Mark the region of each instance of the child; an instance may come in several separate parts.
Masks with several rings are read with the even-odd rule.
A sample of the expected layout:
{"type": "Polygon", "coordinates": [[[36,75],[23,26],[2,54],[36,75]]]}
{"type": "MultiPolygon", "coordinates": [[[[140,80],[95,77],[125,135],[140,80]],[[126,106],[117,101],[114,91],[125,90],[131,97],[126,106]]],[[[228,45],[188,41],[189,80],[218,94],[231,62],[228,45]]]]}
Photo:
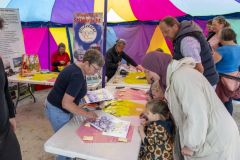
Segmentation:
{"type": "Polygon", "coordinates": [[[166,99],[164,97],[164,93],[160,86],[159,81],[156,81],[152,83],[149,91],[148,92],[147,102],[148,101],[155,99],[159,99],[162,100],[166,99]]]}
{"type": "Polygon", "coordinates": [[[139,155],[139,160],[156,160],[154,159],[163,160],[163,159],[172,160],[173,158],[173,140],[174,124],[172,118],[171,120],[171,115],[166,102],[164,101],[155,99],[150,101],[146,104],[146,108],[145,113],[147,120],[142,119],[142,123],[139,127],[139,132],[142,142],[139,155]]]}

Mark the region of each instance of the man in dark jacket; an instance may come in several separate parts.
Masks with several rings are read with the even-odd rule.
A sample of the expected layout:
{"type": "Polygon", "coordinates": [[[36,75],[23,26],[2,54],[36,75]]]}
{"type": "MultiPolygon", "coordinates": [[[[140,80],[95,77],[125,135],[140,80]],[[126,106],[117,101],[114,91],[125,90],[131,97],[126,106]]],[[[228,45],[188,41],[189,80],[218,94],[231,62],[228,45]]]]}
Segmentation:
{"type": "Polygon", "coordinates": [[[215,65],[213,60],[211,48],[204,35],[201,29],[197,24],[192,21],[182,21],[181,23],[177,21],[178,20],[173,17],[165,17],[164,19],[160,21],[159,25],[162,32],[164,36],[172,41],[173,43],[174,48],[173,59],[179,60],[185,57],[191,57],[195,60],[196,64],[195,69],[196,69],[204,75],[213,86],[217,84],[219,78],[215,68],[215,65]]]}
{"type": "Polygon", "coordinates": [[[135,67],[137,68],[135,69],[142,71],[142,67],[139,65],[130,57],[123,51],[125,47],[126,43],[127,42],[123,39],[118,39],[115,45],[107,51],[106,56],[106,61],[105,59],[106,67],[106,74],[108,81],[113,77],[118,68],[121,64],[122,59],[123,59],[129,64],[135,67]]]}

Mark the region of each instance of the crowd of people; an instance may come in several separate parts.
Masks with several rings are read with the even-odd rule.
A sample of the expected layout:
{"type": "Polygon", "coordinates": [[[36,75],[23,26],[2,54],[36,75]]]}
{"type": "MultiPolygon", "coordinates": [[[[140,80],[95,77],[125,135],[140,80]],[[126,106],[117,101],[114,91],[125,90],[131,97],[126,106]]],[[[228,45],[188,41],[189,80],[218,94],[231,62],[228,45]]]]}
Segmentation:
{"type": "MultiPolygon", "coordinates": [[[[95,49],[91,49],[87,50],[81,62],[76,62],[70,65],[70,59],[68,55],[65,51],[66,47],[63,43],[59,44],[58,51],[52,56],[52,65],[53,71],[61,71],[56,81],[54,86],[48,95],[45,106],[45,112],[55,133],[75,115],[81,115],[93,120],[98,117],[94,112],[85,110],[81,108],[81,100],[87,93],[86,75],[93,75],[100,71],[104,64],[106,64],[106,75],[109,81],[114,76],[123,59],[140,71],[144,71],[147,81],[151,86],[149,91],[149,95],[144,113],[140,115],[141,124],[139,127],[139,133],[142,142],[139,155],[139,160],[167,159],[170,160],[174,159],[201,160],[240,160],[240,153],[238,148],[240,145],[240,139],[238,127],[231,115],[233,111],[232,99],[240,99],[239,86],[239,81],[220,76],[221,74],[228,75],[232,77],[239,77],[240,55],[240,47],[236,42],[236,34],[224,17],[219,16],[208,22],[209,33],[207,38],[203,33],[200,27],[192,21],[185,21],[179,22],[176,18],[167,16],[159,22],[159,26],[164,36],[173,42],[174,50],[172,55],[166,54],[160,49],[146,54],[141,64],[137,64],[124,50],[126,43],[125,39],[118,39],[115,45],[107,51],[105,59],[101,53],[95,49]],[[62,71],[61,67],[65,67],[62,71]]],[[[2,112],[0,112],[0,159],[17,160],[21,160],[21,154],[19,145],[14,132],[16,124],[14,118],[14,108],[8,93],[7,86],[8,85],[2,62],[0,60],[1,78],[1,93],[2,112]],[[14,151],[15,154],[10,154],[14,151]]],[[[58,160],[68,159],[67,157],[57,156],[58,160]]]]}
{"type": "MultiPolygon", "coordinates": [[[[209,160],[236,160],[240,159],[240,155],[238,147],[240,143],[239,129],[231,115],[233,111],[232,103],[232,99],[240,99],[239,83],[239,79],[229,79],[218,75],[225,74],[237,78],[239,77],[240,56],[239,47],[236,42],[236,34],[224,17],[219,16],[208,22],[209,32],[208,39],[203,33],[199,26],[192,21],[185,21],[179,22],[173,17],[166,17],[160,21],[159,26],[164,36],[172,41],[174,47],[173,56],[167,56],[164,52],[155,51],[147,54],[144,58],[142,64],[147,80],[151,85],[146,111],[141,115],[142,123],[145,127],[144,133],[141,125],[139,128],[139,132],[142,139],[142,144],[141,151],[139,155],[139,160],[152,159],[168,159],[209,160]],[[170,112],[158,112],[151,110],[150,114],[147,106],[157,100],[167,102],[167,107],[170,112]],[[173,143],[165,136],[158,137],[163,134],[168,135],[174,139],[173,143]],[[165,124],[170,121],[175,132],[165,124]],[[155,129],[149,134],[149,128],[154,124],[155,129]],[[162,144],[168,144],[169,147],[162,147],[162,144]],[[157,130],[162,127],[162,133],[157,130]],[[159,119],[165,123],[158,123],[159,119]],[[155,115],[155,119],[151,118],[155,115]],[[166,115],[160,117],[159,115],[166,115]]],[[[159,111],[162,107],[162,104],[158,103],[159,111]]]]}

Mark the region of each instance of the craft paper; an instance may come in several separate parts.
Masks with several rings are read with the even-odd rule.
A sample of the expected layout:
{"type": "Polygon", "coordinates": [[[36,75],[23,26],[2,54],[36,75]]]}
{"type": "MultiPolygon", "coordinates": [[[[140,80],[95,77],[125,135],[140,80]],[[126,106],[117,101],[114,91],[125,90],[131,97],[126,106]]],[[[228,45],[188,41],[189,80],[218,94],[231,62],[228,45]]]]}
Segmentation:
{"type": "Polygon", "coordinates": [[[19,75],[18,74],[17,79],[22,80],[31,80],[42,81],[55,82],[58,75],[58,73],[54,72],[50,72],[52,73],[43,73],[45,74],[41,73],[37,73],[33,75],[30,77],[23,77],[19,75]]]}
{"type": "MultiPolygon", "coordinates": [[[[125,143],[127,142],[123,142],[119,141],[119,138],[111,136],[102,135],[102,132],[92,127],[87,127],[83,125],[79,127],[76,132],[77,132],[77,135],[82,139],[84,143],[125,143]],[[85,136],[88,136],[93,137],[93,140],[90,141],[86,140],[88,141],[83,140],[84,135],[85,136]]],[[[131,142],[134,129],[134,127],[132,126],[130,126],[129,129],[127,136],[127,141],[128,143],[131,142]]]]}
{"type": "Polygon", "coordinates": [[[122,120],[109,114],[105,113],[101,111],[96,113],[99,115],[95,122],[90,122],[91,125],[102,132],[103,135],[111,136],[116,137],[126,138],[127,136],[128,131],[130,124],[130,122],[122,120]]]}
{"type": "Polygon", "coordinates": [[[110,100],[114,99],[113,95],[107,90],[104,88],[101,89],[92,91],[88,91],[86,96],[84,98],[87,104],[88,103],[92,103],[99,102],[103,101],[110,100]]]}
{"type": "Polygon", "coordinates": [[[103,107],[103,111],[110,114],[117,116],[139,116],[144,110],[145,106],[146,105],[142,104],[127,100],[114,100],[112,101],[106,102],[105,106],[108,106],[104,108],[103,107]]]}
{"type": "Polygon", "coordinates": [[[144,72],[131,72],[125,77],[123,78],[125,79],[123,79],[125,83],[130,84],[147,84],[147,80],[145,79],[140,79],[137,77],[141,77],[145,76],[144,72]]]}
{"type": "Polygon", "coordinates": [[[31,80],[44,81],[51,81],[51,82],[56,80],[57,76],[58,78],[58,73],[54,73],[56,72],[52,73],[43,73],[45,74],[40,73],[34,74],[32,78],[31,79],[31,80]]]}
{"type": "Polygon", "coordinates": [[[146,100],[147,96],[146,91],[138,89],[136,90],[137,89],[126,88],[126,89],[124,88],[122,89],[118,89],[115,93],[114,97],[119,100],[121,99],[122,100],[146,100]]]}

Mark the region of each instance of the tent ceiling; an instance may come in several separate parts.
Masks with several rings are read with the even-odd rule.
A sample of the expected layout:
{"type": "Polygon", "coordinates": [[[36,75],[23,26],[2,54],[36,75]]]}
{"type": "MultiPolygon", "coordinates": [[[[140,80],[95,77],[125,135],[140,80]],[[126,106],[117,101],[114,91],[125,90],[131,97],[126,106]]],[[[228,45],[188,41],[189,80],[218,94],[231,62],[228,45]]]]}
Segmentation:
{"type": "MultiPolygon", "coordinates": [[[[238,12],[240,11],[240,0],[221,0],[221,3],[217,0],[160,0],[162,1],[157,0],[108,0],[108,22],[113,22],[113,23],[139,20],[141,21],[158,20],[168,15],[175,16],[183,16],[187,14],[194,16],[207,16],[228,14],[238,12]]],[[[48,22],[48,21],[57,23],[66,24],[72,23],[73,18],[73,14],[77,12],[103,12],[104,0],[40,0],[36,1],[30,0],[0,0],[0,7],[5,8],[19,8],[21,21],[28,22],[40,21],[44,22],[48,22]]]]}

